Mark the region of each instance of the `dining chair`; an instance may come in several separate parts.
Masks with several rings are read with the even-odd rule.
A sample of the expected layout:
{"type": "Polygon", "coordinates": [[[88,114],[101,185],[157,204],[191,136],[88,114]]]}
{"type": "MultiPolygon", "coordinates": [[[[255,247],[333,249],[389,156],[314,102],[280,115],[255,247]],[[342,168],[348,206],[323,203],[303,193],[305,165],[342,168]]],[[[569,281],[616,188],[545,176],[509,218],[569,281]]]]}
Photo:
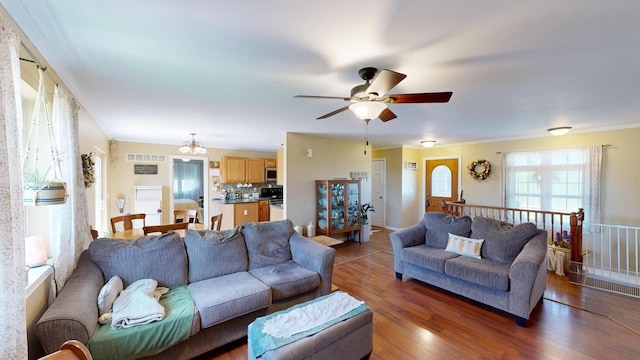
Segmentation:
{"type": "Polygon", "coordinates": [[[90,227],[89,227],[91,235],[93,240],[96,240],[99,236],[99,234],[97,230],[93,229],[93,228],[90,224],[90,227]]]}
{"type": "Polygon", "coordinates": [[[143,227],[144,235],[147,235],[151,233],[165,233],[169,231],[176,230],[184,230],[188,229],[189,224],[187,221],[186,223],[180,222],[181,223],[177,223],[165,225],[145,226],[143,227]]]}
{"type": "Polygon", "coordinates": [[[220,231],[221,227],[222,218],[223,214],[221,213],[222,214],[215,215],[211,217],[211,230],[215,230],[220,231]]]}
{"type": "Polygon", "coordinates": [[[59,350],[50,354],[40,358],[40,360],[91,360],[93,359],[88,349],[84,344],[77,340],[69,340],[62,344],[59,350]]]}
{"type": "Polygon", "coordinates": [[[116,228],[116,224],[120,222],[124,222],[123,223],[124,230],[129,230],[133,229],[133,220],[142,220],[142,227],[146,226],[145,225],[145,220],[146,214],[138,213],[140,214],[129,214],[115,217],[111,218],[111,222],[112,232],[117,232],[116,228]]]}
{"type": "Polygon", "coordinates": [[[183,222],[188,223],[189,221],[189,217],[188,210],[184,209],[179,209],[181,210],[174,210],[174,223],[179,223],[183,222]]]}

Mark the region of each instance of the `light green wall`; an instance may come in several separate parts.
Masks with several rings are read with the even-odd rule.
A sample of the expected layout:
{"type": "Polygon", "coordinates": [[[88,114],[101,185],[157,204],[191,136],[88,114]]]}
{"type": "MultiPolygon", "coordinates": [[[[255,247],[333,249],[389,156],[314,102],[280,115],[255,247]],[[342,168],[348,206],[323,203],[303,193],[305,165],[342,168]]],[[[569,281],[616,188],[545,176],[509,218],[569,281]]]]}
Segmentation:
{"type": "MultiPolygon", "coordinates": [[[[371,172],[371,150],[365,156],[362,141],[349,141],[298,133],[287,133],[285,139],[285,178],[284,182],[285,202],[285,217],[293,221],[294,225],[304,225],[316,220],[315,180],[329,180],[337,178],[349,178],[351,172],[371,172]],[[312,149],[313,157],[307,158],[307,149],[312,149]]],[[[366,203],[371,201],[371,180],[361,181],[361,202],[366,203]]]]}

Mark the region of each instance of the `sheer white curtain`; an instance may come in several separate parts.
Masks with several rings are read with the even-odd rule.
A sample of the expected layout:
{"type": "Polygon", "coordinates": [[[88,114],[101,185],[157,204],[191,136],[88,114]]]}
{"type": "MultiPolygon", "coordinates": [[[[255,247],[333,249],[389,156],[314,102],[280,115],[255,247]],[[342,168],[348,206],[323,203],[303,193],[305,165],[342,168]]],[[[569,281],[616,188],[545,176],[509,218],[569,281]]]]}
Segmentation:
{"type": "Polygon", "coordinates": [[[0,16],[0,175],[0,236],[0,324],[0,354],[6,359],[27,359],[27,353],[26,314],[25,316],[27,278],[25,269],[24,242],[24,215],[22,199],[22,175],[20,155],[22,132],[22,118],[20,90],[19,38],[4,17],[0,16]]]}
{"type": "Polygon", "coordinates": [[[63,178],[67,185],[68,198],[65,204],[52,206],[50,210],[51,217],[50,236],[55,273],[58,290],[60,290],[75,268],[79,256],[92,239],[89,226],[89,214],[82,172],[82,164],[79,143],[78,103],[66,93],[63,88],[58,88],[58,114],[53,117],[54,122],[55,134],[62,160],[60,164],[63,178]]]}

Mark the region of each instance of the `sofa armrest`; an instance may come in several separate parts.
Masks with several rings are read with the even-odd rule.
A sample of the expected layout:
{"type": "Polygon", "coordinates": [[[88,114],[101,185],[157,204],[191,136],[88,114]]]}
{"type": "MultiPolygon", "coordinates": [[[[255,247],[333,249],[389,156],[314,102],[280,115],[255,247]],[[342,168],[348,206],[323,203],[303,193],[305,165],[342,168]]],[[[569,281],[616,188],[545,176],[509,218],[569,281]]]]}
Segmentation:
{"type": "Polygon", "coordinates": [[[91,257],[88,251],[84,251],[81,255],[75,270],[58,295],[36,324],[35,331],[39,340],[47,354],[57,351],[64,342],[74,339],[86,344],[96,328],[98,316],[97,297],[105,281],[103,274],[99,267],[91,261],[91,257]]]}
{"type": "Polygon", "coordinates": [[[303,236],[294,231],[290,238],[290,247],[293,261],[305,268],[318,273],[321,279],[321,289],[322,295],[329,294],[331,290],[333,268],[335,259],[335,249],[320,244],[303,236]]]}
{"type": "Polygon", "coordinates": [[[425,243],[426,230],[423,220],[418,223],[390,234],[390,239],[392,244],[394,259],[394,268],[397,277],[403,275],[402,258],[401,260],[402,249],[406,247],[416,246],[425,243]]]}
{"type": "Polygon", "coordinates": [[[547,244],[547,231],[543,230],[539,230],[537,234],[526,243],[522,250],[511,265],[509,274],[510,280],[510,302],[509,304],[510,312],[527,320],[531,311],[536,304],[543,295],[546,288],[546,266],[547,244]]]}

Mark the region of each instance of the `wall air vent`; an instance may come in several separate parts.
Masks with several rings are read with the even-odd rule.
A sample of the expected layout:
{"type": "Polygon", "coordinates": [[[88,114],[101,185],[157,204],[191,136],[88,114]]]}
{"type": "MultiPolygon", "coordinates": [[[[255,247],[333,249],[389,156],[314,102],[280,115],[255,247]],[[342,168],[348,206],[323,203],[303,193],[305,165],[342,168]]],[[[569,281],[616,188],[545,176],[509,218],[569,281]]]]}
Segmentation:
{"type": "Polygon", "coordinates": [[[126,161],[131,162],[136,162],[138,163],[142,162],[153,163],[167,163],[167,155],[163,154],[148,154],[130,153],[126,153],[126,161]]]}

